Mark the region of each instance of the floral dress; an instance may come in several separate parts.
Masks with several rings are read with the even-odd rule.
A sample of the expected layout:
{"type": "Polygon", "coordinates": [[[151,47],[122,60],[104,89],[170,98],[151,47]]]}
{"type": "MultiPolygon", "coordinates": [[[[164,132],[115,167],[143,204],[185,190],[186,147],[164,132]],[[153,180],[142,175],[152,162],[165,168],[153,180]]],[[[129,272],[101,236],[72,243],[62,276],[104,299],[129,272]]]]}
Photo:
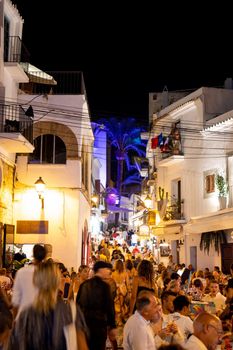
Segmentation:
{"type": "Polygon", "coordinates": [[[112,273],[112,277],[116,283],[117,288],[116,292],[116,296],[114,300],[115,312],[115,317],[117,326],[122,326],[127,317],[128,314],[127,297],[129,286],[128,273],[124,272],[119,273],[117,270],[112,273]]]}

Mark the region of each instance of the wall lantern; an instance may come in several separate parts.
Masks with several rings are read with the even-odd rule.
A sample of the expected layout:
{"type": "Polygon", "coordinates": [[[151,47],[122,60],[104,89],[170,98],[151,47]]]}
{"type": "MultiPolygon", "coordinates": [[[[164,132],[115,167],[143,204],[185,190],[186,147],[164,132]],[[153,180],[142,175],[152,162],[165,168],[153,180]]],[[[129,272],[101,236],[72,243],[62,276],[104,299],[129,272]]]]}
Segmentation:
{"type": "Polygon", "coordinates": [[[96,207],[99,200],[99,198],[98,194],[94,193],[93,194],[91,197],[91,201],[93,202],[93,206],[96,207]]]}
{"type": "Polygon", "coordinates": [[[44,209],[44,197],[45,183],[42,178],[43,177],[39,177],[35,183],[35,187],[39,197],[40,200],[41,198],[41,208],[44,209]]]}

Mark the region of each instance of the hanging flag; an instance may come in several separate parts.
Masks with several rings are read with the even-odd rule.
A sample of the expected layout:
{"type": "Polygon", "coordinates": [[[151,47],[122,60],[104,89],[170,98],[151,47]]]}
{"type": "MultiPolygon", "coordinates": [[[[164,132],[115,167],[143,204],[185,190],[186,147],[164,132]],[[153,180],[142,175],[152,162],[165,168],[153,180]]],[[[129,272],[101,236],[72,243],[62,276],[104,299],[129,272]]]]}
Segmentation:
{"type": "Polygon", "coordinates": [[[163,145],[163,136],[161,132],[158,136],[158,145],[161,146],[163,145]]]}
{"type": "Polygon", "coordinates": [[[156,149],[158,146],[158,136],[156,137],[151,139],[151,147],[152,149],[156,149]]]}
{"type": "Polygon", "coordinates": [[[165,138],[164,145],[168,145],[169,143],[169,136],[168,136],[165,138]]]}

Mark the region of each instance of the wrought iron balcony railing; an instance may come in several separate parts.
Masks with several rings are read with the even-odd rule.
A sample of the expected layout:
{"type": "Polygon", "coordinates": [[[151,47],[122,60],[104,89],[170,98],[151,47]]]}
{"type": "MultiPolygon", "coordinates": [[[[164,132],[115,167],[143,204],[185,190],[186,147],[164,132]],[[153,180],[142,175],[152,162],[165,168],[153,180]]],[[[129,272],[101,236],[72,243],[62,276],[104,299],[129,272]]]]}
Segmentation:
{"type": "Polygon", "coordinates": [[[22,42],[22,40],[17,36],[10,36],[5,40],[4,45],[4,62],[13,62],[17,63],[24,62],[30,62],[30,56],[29,52],[25,46],[22,42]]]}
{"type": "Polygon", "coordinates": [[[30,64],[27,69],[23,63],[23,67],[29,78],[29,83],[20,84],[20,88],[27,93],[34,94],[64,94],[62,95],[70,94],[77,95],[81,94],[85,94],[85,88],[84,83],[83,76],[82,72],[78,71],[56,71],[44,72],[40,70],[36,71],[37,70],[30,70],[30,64]]]}
{"type": "Polygon", "coordinates": [[[26,111],[19,105],[9,105],[1,103],[0,104],[0,132],[3,133],[3,132],[10,133],[21,133],[29,142],[33,144],[33,111],[31,105],[26,111]]]}

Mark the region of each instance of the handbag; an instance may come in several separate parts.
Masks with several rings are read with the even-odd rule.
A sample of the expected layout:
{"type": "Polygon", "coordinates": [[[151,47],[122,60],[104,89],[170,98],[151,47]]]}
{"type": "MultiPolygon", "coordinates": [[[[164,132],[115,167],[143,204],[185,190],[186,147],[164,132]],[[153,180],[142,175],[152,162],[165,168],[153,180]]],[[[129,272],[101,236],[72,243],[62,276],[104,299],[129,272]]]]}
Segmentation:
{"type": "Polygon", "coordinates": [[[76,316],[76,305],[74,301],[72,301],[70,302],[70,306],[72,317],[72,323],[65,326],[64,325],[63,331],[64,329],[64,334],[66,341],[66,349],[69,350],[78,350],[77,339],[77,333],[75,324],[76,316]]]}

